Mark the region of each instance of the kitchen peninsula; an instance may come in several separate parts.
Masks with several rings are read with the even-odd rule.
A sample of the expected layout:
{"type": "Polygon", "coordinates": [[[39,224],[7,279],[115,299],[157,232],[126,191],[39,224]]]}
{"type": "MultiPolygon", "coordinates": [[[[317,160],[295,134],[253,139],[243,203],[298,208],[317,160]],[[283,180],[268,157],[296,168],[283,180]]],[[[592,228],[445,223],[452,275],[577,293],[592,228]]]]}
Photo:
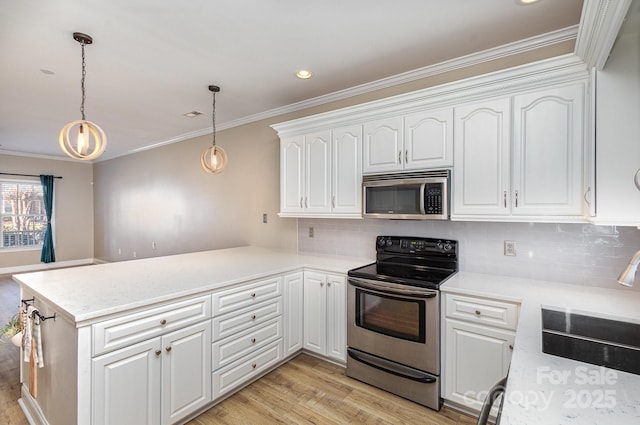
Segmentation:
{"type": "Polygon", "coordinates": [[[301,316],[302,270],[343,275],[350,269],[368,263],[372,260],[301,255],[255,247],[235,248],[16,275],[13,279],[20,283],[22,299],[36,298],[33,303],[44,316],[56,315],[56,320],[45,321],[42,326],[45,367],[38,370],[38,398],[30,397],[28,386],[28,367],[22,364],[21,379],[23,383],[21,404],[32,423],[54,425],[120,423],[119,418],[127,418],[128,423],[169,424],[176,423],[202,410],[224,395],[276,367],[290,354],[300,350],[301,316]],[[292,330],[283,321],[283,309],[291,322],[292,330]]]}

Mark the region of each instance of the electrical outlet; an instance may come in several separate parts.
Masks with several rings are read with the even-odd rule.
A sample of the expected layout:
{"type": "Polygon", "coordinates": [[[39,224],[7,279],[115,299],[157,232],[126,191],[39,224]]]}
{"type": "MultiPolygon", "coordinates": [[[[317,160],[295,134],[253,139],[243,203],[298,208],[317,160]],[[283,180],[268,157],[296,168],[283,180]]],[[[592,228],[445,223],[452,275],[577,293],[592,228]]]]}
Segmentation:
{"type": "Polygon", "coordinates": [[[132,256],[133,254],[133,258],[137,258],[137,254],[136,251],[133,251],[132,256]]]}
{"type": "Polygon", "coordinates": [[[516,243],[513,241],[506,241],[505,239],[504,244],[504,255],[507,256],[515,256],[516,254],[516,243]]]}
{"type": "Polygon", "coordinates": [[[151,245],[152,250],[156,250],[157,246],[156,247],[156,242],[152,242],[151,245]]]}
{"type": "Polygon", "coordinates": [[[308,233],[310,238],[313,238],[314,236],[314,229],[313,227],[309,227],[309,229],[308,233]]]}
{"type": "Polygon", "coordinates": [[[118,255],[121,255],[122,253],[121,248],[118,248],[118,255]]]}
{"type": "Polygon", "coordinates": [[[267,223],[268,220],[267,213],[263,213],[262,217],[262,221],[263,223],[267,223]]]}

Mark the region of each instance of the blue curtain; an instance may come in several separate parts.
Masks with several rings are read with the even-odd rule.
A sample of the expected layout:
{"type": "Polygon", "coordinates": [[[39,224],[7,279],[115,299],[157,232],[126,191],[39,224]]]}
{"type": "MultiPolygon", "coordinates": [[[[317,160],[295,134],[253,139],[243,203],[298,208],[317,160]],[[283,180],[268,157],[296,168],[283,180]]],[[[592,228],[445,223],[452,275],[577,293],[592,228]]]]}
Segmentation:
{"type": "Polygon", "coordinates": [[[43,196],[47,220],[47,225],[41,255],[41,262],[46,263],[55,262],[55,256],[53,242],[51,221],[53,206],[53,195],[54,177],[51,175],[40,175],[40,179],[43,189],[43,196]]]}

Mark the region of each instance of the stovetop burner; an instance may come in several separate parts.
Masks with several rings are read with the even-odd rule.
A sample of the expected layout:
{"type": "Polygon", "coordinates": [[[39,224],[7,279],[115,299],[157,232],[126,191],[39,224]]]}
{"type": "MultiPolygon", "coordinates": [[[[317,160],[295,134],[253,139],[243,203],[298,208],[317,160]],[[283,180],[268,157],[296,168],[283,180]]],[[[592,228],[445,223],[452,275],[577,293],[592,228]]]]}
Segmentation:
{"type": "Polygon", "coordinates": [[[457,241],[428,238],[406,237],[378,236],[376,240],[377,262],[348,271],[348,276],[433,289],[437,289],[440,285],[457,271],[457,241]]]}

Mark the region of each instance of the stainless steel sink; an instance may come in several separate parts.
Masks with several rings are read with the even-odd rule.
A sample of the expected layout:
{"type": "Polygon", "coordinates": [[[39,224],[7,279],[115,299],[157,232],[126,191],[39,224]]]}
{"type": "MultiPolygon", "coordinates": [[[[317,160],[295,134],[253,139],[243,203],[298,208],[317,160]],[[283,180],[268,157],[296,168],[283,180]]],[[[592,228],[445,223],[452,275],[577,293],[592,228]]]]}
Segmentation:
{"type": "Polygon", "coordinates": [[[636,374],[640,374],[640,324],[608,319],[558,310],[542,308],[542,342],[543,352],[549,354],[636,374]]]}

